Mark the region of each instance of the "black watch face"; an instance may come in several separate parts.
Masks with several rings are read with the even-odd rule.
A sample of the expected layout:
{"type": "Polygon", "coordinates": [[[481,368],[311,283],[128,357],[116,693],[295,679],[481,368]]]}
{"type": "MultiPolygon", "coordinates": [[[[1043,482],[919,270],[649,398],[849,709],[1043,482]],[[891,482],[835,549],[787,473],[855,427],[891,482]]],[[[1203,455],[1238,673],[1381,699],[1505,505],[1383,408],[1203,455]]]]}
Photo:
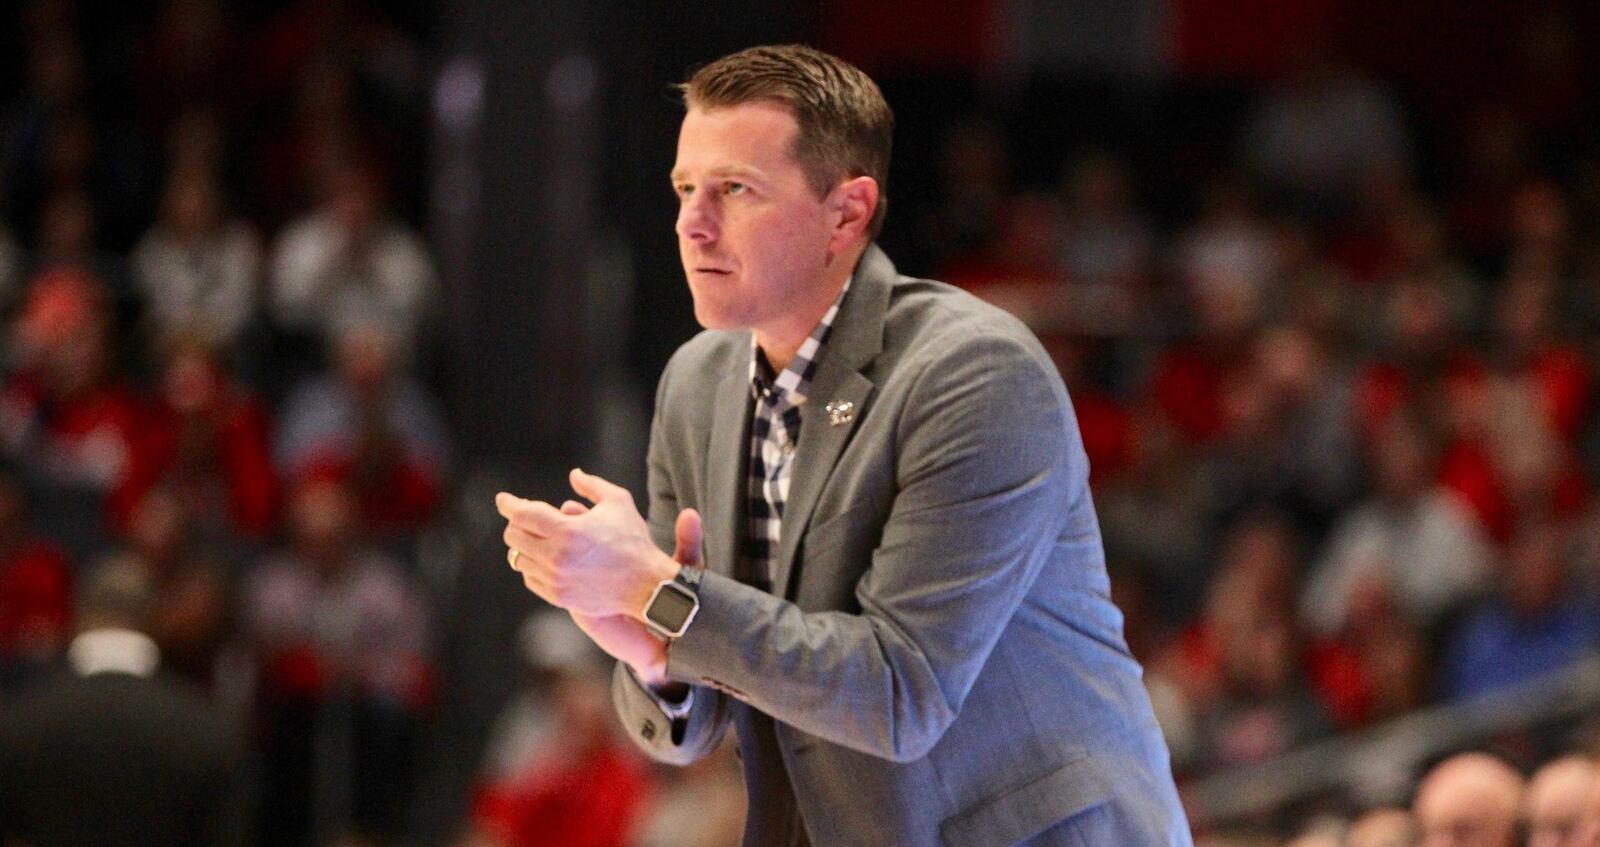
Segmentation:
{"type": "Polygon", "coordinates": [[[670,584],[663,587],[647,611],[648,617],[658,626],[670,632],[678,632],[686,625],[696,606],[696,598],[688,591],[675,585],[670,584]]]}

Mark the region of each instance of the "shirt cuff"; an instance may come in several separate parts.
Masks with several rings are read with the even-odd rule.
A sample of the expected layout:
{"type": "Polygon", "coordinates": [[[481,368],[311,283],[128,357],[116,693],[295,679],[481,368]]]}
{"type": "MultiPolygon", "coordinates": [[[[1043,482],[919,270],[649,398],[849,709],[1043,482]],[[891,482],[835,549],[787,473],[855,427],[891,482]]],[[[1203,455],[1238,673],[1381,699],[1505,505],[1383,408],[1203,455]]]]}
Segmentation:
{"type": "Polygon", "coordinates": [[[685,692],[681,700],[672,700],[639,679],[633,668],[624,663],[627,672],[639,688],[644,691],[660,710],[669,720],[676,721],[686,719],[693,707],[694,701],[694,691],[693,686],[685,685],[685,692]]]}

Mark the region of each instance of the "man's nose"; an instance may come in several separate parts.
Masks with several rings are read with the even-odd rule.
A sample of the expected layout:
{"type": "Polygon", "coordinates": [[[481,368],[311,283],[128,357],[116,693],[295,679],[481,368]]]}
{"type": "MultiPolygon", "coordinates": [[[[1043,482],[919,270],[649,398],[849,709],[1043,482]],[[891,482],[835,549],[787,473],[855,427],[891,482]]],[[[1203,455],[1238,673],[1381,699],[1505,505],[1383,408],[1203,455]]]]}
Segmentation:
{"type": "Polygon", "coordinates": [[[681,203],[675,229],[680,239],[686,239],[701,244],[710,243],[716,239],[718,230],[715,212],[708,200],[691,196],[681,203]]]}

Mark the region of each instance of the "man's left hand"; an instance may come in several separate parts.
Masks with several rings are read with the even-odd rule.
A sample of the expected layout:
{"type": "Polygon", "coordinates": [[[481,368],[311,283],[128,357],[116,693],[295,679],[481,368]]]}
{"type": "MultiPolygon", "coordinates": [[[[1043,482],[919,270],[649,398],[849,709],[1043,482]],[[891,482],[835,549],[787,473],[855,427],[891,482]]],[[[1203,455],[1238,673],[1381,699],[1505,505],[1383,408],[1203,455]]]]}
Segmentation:
{"type": "Polygon", "coordinates": [[[515,564],[529,589],[551,604],[594,619],[619,615],[642,621],[645,604],[660,582],[674,577],[680,565],[656,547],[629,491],[599,477],[574,469],[568,477],[575,493],[594,504],[589,510],[560,509],[546,502],[521,499],[505,492],[496,496],[497,511],[509,521],[504,534],[505,544],[519,551],[515,564]]]}

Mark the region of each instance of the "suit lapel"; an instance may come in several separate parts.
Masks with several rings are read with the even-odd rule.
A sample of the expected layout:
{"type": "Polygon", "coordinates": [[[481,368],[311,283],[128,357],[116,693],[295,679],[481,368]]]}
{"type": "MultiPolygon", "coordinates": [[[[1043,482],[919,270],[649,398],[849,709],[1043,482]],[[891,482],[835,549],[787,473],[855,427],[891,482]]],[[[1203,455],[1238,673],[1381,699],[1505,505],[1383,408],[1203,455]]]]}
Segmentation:
{"type": "Polygon", "coordinates": [[[706,564],[711,570],[728,575],[734,575],[739,540],[746,530],[739,518],[745,513],[741,503],[748,493],[744,475],[749,451],[750,385],[747,371],[737,368],[725,374],[715,393],[712,426],[706,456],[705,476],[707,496],[701,499],[704,508],[703,525],[710,530],[705,537],[706,564]]]}
{"type": "Polygon", "coordinates": [[[773,593],[788,598],[795,554],[821,493],[849,439],[865,414],[874,383],[859,372],[882,351],[884,316],[895,271],[887,257],[874,244],[864,253],[835,323],[805,403],[800,408],[802,422],[788,497],[784,509],[781,538],[773,566],[773,593]],[[825,407],[835,401],[851,403],[850,419],[835,421],[825,407]]]}

